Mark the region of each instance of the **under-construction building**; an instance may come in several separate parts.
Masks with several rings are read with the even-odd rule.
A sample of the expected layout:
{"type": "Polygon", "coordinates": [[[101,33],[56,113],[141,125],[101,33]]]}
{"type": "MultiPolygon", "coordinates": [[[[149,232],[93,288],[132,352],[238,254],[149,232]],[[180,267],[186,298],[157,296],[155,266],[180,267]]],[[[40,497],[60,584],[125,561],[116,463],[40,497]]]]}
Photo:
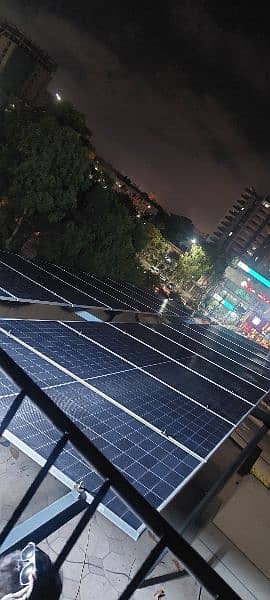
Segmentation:
{"type": "Polygon", "coordinates": [[[30,102],[36,102],[40,100],[45,92],[54,72],[56,71],[56,64],[48,55],[30,40],[15,26],[6,22],[0,22],[0,102],[4,103],[11,98],[18,98],[30,102]]]}

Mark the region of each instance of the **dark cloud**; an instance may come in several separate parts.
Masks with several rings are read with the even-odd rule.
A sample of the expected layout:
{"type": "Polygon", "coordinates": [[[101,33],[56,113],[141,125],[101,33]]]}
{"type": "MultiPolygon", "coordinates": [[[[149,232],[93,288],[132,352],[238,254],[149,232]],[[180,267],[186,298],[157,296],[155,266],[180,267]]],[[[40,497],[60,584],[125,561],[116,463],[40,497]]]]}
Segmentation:
{"type": "Polygon", "coordinates": [[[95,3],[64,0],[42,0],[37,4],[32,0],[2,0],[0,14],[14,21],[41,46],[54,56],[60,67],[52,85],[52,90],[59,89],[86,114],[99,152],[147,191],[155,192],[160,202],[170,210],[190,216],[198,226],[205,230],[211,230],[228,206],[234,202],[245,185],[255,185],[260,193],[269,190],[269,155],[270,121],[268,117],[269,51],[267,34],[258,38],[256,29],[251,32],[247,13],[246,22],[234,8],[234,22],[232,27],[230,11],[216,11],[216,3],[189,0],[145,3],[146,8],[138,7],[143,3],[101,0],[95,3]]]}

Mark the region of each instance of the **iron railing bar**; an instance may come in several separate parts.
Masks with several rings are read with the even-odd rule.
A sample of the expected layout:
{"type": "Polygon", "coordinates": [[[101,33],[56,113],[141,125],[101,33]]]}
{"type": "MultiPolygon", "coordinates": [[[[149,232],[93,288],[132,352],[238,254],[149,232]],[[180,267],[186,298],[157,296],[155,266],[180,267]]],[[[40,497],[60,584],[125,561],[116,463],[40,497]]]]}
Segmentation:
{"type": "Polygon", "coordinates": [[[108,491],[110,487],[110,481],[107,479],[102,485],[94,498],[89,506],[86,510],[69,538],[59,554],[53,566],[53,570],[58,571],[67,557],[69,553],[84,529],[88,522],[91,518],[95,512],[98,506],[108,491]]]}
{"type": "Polygon", "coordinates": [[[240,598],[229,586],[204,560],[189,544],[145,499],[101,452],[95,446],[85,435],[69,418],[47,395],[43,390],[39,388],[21,368],[0,347],[0,364],[17,385],[23,388],[31,399],[44,413],[48,418],[61,431],[68,431],[70,435],[70,440],[74,446],[86,459],[105,479],[109,476],[112,487],[151,530],[160,538],[166,535],[169,549],[175,554],[186,568],[213,597],[232,600],[240,598]]]}
{"type": "Polygon", "coordinates": [[[148,578],[143,581],[137,589],[141,589],[154,586],[155,585],[159,585],[159,584],[178,579],[188,576],[188,572],[184,569],[182,569],[184,570],[171,572],[166,574],[154,577],[148,578]]]}
{"type": "Polygon", "coordinates": [[[156,545],[151,551],[133,578],[129,583],[126,588],[122,593],[119,598],[119,600],[129,600],[132,596],[134,592],[138,589],[140,585],[144,580],[154,563],[156,563],[164,549],[167,545],[166,537],[162,537],[156,545]]]}
{"type": "Polygon", "coordinates": [[[23,497],[19,504],[15,509],[13,513],[8,522],[0,534],[0,547],[20,517],[34,495],[50,469],[68,441],[69,435],[66,432],[56,444],[54,448],[50,454],[44,466],[41,468],[36,477],[23,497]]]}
{"type": "Polygon", "coordinates": [[[25,398],[26,392],[22,389],[18,394],[12,403],[12,404],[8,410],[0,425],[0,435],[1,437],[4,431],[8,426],[25,398]]]}

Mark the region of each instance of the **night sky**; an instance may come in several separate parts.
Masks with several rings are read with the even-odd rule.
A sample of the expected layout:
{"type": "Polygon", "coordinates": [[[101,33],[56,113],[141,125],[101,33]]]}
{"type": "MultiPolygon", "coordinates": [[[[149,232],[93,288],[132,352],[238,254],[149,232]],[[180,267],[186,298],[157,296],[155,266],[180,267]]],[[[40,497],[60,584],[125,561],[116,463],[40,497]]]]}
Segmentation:
{"type": "Polygon", "coordinates": [[[86,114],[98,153],[133,180],[145,191],[155,193],[159,202],[170,211],[189,216],[202,231],[211,231],[225,211],[239,196],[245,185],[254,185],[260,194],[270,191],[270,28],[267,10],[262,2],[255,4],[244,1],[227,2],[186,0],[136,0],[1,0],[0,15],[13,21],[54,57],[60,67],[51,88],[60,92],[86,114]]]}

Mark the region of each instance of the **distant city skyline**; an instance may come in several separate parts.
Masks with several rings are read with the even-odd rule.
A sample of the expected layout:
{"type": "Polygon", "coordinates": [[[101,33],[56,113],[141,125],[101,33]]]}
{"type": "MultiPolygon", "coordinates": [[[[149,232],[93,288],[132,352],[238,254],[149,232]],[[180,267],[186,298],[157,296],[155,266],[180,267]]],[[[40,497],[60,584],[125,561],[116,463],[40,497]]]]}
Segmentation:
{"type": "Polygon", "coordinates": [[[10,19],[51,55],[60,67],[51,86],[53,92],[59,92],[87,114],[88,123],[94,134],[94,142],[100,154],[147,192],[153,192],[163,207],[170,211],[190,217],[201,231],[211,232],[229,207],[239,198],[244,187],[253,185],[261,195],[270,191],[268,100],[270,54],[266,23],[253,6],[251,19],[247,5],[241,17],[240,4],[231,17],[224,7],[215,10],[210,1],[204,3],[204,9],[199,1],[156,3],[151,7],[128,10],[127,4],[119,0],[112,5],[104,0],[93,7],[78,0],[75,11],[73,2],[59,0],[56,4],[48,0],[40,0],[38,8],[33,0],[3,0],[0,13],[2,17],[10,19]],[[259,17],[263,36],[258,40],[256,27],[259,17]]]}

